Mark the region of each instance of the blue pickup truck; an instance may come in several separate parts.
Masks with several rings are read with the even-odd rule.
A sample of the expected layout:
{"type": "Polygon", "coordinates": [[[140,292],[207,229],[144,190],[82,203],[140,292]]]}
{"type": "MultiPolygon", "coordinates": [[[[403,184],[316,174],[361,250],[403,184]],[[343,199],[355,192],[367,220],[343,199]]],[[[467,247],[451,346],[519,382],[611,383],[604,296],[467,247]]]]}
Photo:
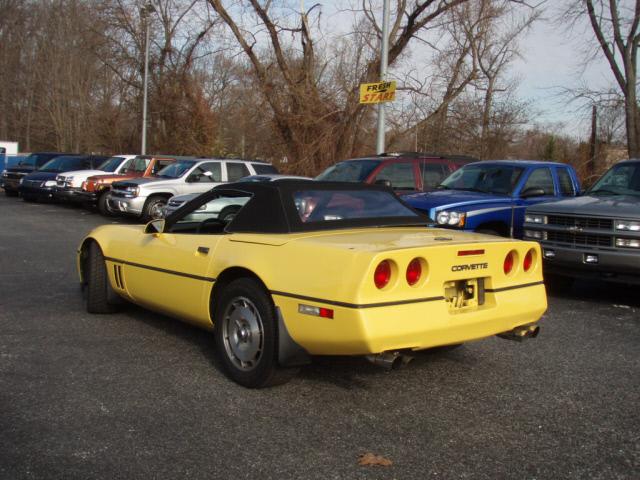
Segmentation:
{"type": "Polygon", "coordinates": [[[534,204],[580,195],[580,185],[575,170],[569,165],[560,163],[539,161],[500,160],[470,163],[457,170],[442,181],[436,191],[402,196],[404,200],[412,207],[426,214],[439,226],[517,238],[522,238],[525,209],[534,204]]]}

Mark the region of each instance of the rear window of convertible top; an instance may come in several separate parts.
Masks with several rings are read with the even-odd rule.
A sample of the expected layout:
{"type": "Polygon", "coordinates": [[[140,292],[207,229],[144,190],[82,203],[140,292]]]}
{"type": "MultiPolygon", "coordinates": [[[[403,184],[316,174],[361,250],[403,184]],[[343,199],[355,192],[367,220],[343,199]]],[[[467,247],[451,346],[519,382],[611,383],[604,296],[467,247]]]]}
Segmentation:
{"type": "Polygon", "coordinates": [[[303,223],[326,222],[338,220],[363,219],[369,219],[385,217],[415,217],[417,221],[420,217],[413,211],[398,201],[392,193],[383,191],[331,190],[302,190],[293,193],[295,205],[300,219],[303,223]]]}

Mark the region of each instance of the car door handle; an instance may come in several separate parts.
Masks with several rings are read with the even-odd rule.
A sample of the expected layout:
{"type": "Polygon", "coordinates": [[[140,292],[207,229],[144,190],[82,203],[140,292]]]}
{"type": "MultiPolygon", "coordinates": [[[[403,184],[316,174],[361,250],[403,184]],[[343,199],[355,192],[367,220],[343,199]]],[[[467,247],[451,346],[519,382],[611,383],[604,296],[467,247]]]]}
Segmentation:
{"type": "Polygon", "coordinates": [[[209,253],[209,249],[208,247],[200,246],[197,248],[197,252],[205,255],[209,253]]]}

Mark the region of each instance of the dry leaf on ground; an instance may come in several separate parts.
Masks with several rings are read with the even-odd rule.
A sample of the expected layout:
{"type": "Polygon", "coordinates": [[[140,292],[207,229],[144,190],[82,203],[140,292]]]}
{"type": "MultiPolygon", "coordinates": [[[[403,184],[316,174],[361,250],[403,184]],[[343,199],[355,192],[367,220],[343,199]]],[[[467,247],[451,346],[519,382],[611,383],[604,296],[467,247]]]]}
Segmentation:
{"type": "Polygon", "coordinates": [[[383,466],[387,467],[392,465],[393,463],[392,461],[382,456],[371,453],[364,453],[359,456],[358,460],[358,464],[362,466],[383,466]]]}

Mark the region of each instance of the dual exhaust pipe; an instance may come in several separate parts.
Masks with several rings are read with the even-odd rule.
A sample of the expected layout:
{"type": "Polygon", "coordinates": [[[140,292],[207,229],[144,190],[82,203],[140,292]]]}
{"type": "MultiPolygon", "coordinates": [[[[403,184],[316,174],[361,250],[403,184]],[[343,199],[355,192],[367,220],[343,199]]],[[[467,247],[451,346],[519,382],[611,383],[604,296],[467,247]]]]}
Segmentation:
{"type": "Polygon", "coordinates": [[[538,325],[534,324],[525,325],[519,326],[510,331],[505,332],[497,335],[499,337],[504,339],[516,341],[521,342],[525,340],[525,339],[534,338],[538,336],[540,329],[538,325]]]}
{"type": "MultiPolygon", "coordinates": [[[[394,370],[403,367],[411,361],[413,357],[397,351],[386,351],[378,354],[367,355],[366,359],[373,364],[381,367],[387,370],[394,370]]],[[[540,331],[540,327],[536,324],[529,324],[516,327],[512,330],[498,334],[497,336],[504,339],[521,342],[527,339],[537,337],[540,331]]]]}

